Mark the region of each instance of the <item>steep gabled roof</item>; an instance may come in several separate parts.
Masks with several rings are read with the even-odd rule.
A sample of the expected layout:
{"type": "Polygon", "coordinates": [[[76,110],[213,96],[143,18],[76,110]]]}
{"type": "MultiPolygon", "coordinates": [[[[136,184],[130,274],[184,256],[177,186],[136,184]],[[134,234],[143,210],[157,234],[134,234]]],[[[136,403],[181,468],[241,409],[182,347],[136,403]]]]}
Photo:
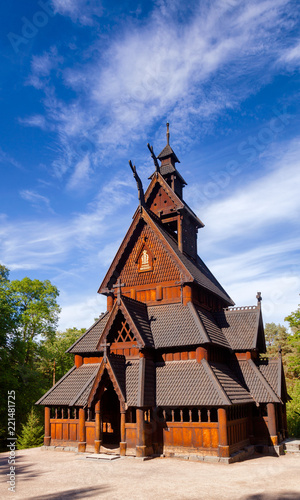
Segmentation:
{"type": "Polygon", "coordinates": [[[126,399],[125,374],[125,365],[126,361],[124,356],[117,355],[111,354],[113,355],[107,355],[106,359],[103,358],[100,366],[92,385],[88,396],[87,403],[90,407],[93,401],[105,371],[106,370],[120,401],[124,403],[126,399]]]}
{"type": "Polygon", "coordinates": [[[177,210],[185,210],[196,223],[197,227],[201,228],[205,226],[203,223],[197,216],[184,200],[178,197],[177,195],[171,188],[160,173],[156,173],[152,175],[152,179],[145,193],[145,202],[147,203],[153,191],[158,184],[163,188],[175,205],[177,210]]]}
{"type": "Polygon", "coordinates": [[[201,328],[200,319],[197,320],[197,314],[194,309],[194,306],[190,303],[186,306],[178,303],[176,304],[165,304],[152,306],[148,306],[148,312],[154,343],[156,349],[160,348],[182,346],[197,345],[210,342],[204,328],[201,328]]]}
{"type": "Polygon", "coordinates": [[[175,162],[180,163],[180,162],[173,150],[169,144],[167,144],[160,153],[157,157],[158,159],[162,160],[165,158],[169,157],[173,157],[175,161],[175,162]]]}
{"type": "Polygon", "coordinates": [[[36,404],[39,404],[49,406],[53,405],[72,406],[84,406],[87,402],[88,396],[90,392],[92,385],[99,370],[100,364],[96,363],[97,364],[84,364],[78,368],[74,367],[51,388],[36,404]]]}
{"type": "Polygon", "coordinates": [[[236,374],[226,365],[222,363],[214,363],[210,362],[209,364],[223,389],[228,397],[232,404],[240,404],[249,403],[253,402],[253,398],[238,378],[236,374]]]}
{"type": "Polygon", "coordinates": [[[270,385],[279,398],[283,401],[289,400],[290,398],[287,392],[284,374],[281,356],[276,359],[260,359],[259,361],[258,368],[270,385]]]}
{"type": "Polygon", "coordinates": [[[254,399],[257,403],[261,403],[276,402],[280,404],[281,400],[273,389],[270,384],[263,375],[256,364],[250,359],[248,360],[240,360],[236,362],[232,365],[236,372],[239,378],[247,388],[250,393],[254,399]]]}
{"type": "Polygon", "coordinates": [[[265,352],[265,341],[262,322],[261,309],[259,305],[256,306],[240,307],[226,309],[214,313],[214,316],[218,324],[232,349],[237,351],[240,350],[248,350],[257,349],[261,352],[265,352]]]}
{"type": "Polygon", "coordinates": [[[122,296],[119,304],[115,302],[112,310],[110,313],[109,318],[98,340],[97,347],[97,351],[101,350],[100,346],[108,336],[111,330],[119,312],[122,313],[128,324],[138,343],[142,347],[154,347],[154,344],[151,331],[146,304],[140,302],[125,296],[122,296]]]}
{"type": "Polygon", "coordinates": [[[190,360],[186,361],[172,361],[157,365],[156,372],[156,402],[157,406],[207,406],[230,405],[230,401],[220,386],[207,362],[202,360],[200,364],[195,360],[190,360]]]}
{"type": "Polygon", "coordinates": [[[97,353],[97,349],[96,349],[99,339],[108,320],[109,316],[108,312],[107,312],[101,316],[78,340],[66,351],[73,354],[97,353]]]}
{"type": "Polygon", "coordinates": [[[156,372],[157,384],[157,389],[156,402],[157,406],[228,406],[234,404],[238,404],[253,403],[253,399],[245,387],[241,382],[236,375],[227,365],[219,363],[209,363],[203,358],[199,364],[196,360],[180,361],[172,361],[161,364],[157,364],[156,372]]]}
{"type": "Polygon", "coordinates": [[[195,306],[197,312],[211,342],[222,346],[226,348],[231,348],[224,334],[217,324],[214,317],[212,313],[198,306],[195,306]]]}
{"type": "Polygon", "coordinates": [[[121,258],[131,238],[133,238],[139,223],[142,219],[149,225],[165,248],[173,262],[180,269],[184,283],[194,282],[223,299],[227,305],[235,304],[201,259],[198,257],[196,262],[184,254],[179,251],[177,243],[167,232],[163,227],[158,218],[143,207],[141,212],[136,212],[134,219],[115,257],[99,289],[99,293],[106,293],[108,284],[111,280],[116,281],[118,276],[116,269],[117,265],[121,258]]]}

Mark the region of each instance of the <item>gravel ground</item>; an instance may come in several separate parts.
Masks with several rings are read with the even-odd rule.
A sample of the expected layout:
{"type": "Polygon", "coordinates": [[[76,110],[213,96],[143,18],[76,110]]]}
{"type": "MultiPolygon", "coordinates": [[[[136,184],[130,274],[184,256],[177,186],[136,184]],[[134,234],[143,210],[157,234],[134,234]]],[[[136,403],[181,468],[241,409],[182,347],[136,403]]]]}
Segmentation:
{"type": "Polygon", "coordinates": [[[121,500],[132,499],[162,499],[182,500],[186,499],[251,500],[277,500],[281,499],[300,500],[300,454],[296,455],[289,454],[281,457],[273,457],[259,456],[243,462],[229,465],[188,461],[179,459],[158,458],[145,461],[128,457],[111,461],[88,460],[73,452],[63,452],[34,448],[17,452],[16,463],[16,492],[8,492],[8,474],[7,453],[0,454],[1,481],[0,486],[0,499],[22,499],[57,500],[98,499],[121,500]]]}

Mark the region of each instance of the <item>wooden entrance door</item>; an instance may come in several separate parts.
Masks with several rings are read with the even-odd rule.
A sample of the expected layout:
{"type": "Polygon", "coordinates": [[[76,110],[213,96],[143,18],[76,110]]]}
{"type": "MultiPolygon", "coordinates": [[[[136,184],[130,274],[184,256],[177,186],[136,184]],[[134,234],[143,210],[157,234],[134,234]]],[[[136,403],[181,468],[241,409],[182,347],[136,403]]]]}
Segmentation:
{"type": "Polygon", "coordinates": [[[108,385],[101,398],[101,404],[100,404],[102,416],[102,434],[103,444],[106,445],[110,444],[119,445],[120,441],[120,402],[111,382],[108,385]]]}

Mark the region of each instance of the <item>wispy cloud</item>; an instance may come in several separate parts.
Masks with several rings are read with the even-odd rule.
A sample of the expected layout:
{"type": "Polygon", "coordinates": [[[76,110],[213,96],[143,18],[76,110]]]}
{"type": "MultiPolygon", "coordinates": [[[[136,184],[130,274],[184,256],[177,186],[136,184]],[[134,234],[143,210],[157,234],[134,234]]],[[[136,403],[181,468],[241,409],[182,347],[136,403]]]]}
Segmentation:
{"type": "Polygon", "coordinates": [[[47,125],[46,119],[44,115],[31,115],[31,116],[24,118],[19,118],[19,122],[24,125],[32,127],[37,127],[43,130],[45,130],[49,128],[48,123],[47,125]]]}
{"type": "MultiPolygon", "coordinates": [[[[188,144],[201,132],[206,130],[217,117],[226,110],[234,108],[271,79],[287,48],[282,48],[282,33],[287,25],[290,30],[295,22],[288,13],[286,0],[243,2],[217,0],[209,3],[195,3],[187,9],[185,5],[163,1],[156,3],[146,21],[136,25],[131,17],[103,49],[103,38],[94,41],[92,56],[79,65],[64,59],[63,69],[58,73],[52,71],[62,64],[56,48],[32,59],[32,72],[29,82],[37,88],[43,88],[45,95],[44,102],[47,121],[56,130],[59,153],[53,164],[54,175],[67,177],[66,182],[72,185],[72,179],[77,177],[75,171],[82,158],[86,155],[92,169],[112,152],[116,152],[116,136],[120,147],[125,148],[145,135],[155,122],[166,116],[174,123],[174,135],[178,134],[180,144],[188,144]],[[77,97],[67,103],[60,100],[55,94],[52,84],[54,78],[75,92],[77,97]]],[[[71,17],[74,22],[88,24],[97,10],[96,2],[52,0],[56,11],[63,15],[71,17]]],[[[296,59],[290,55],[291,61],[296,59]]]]}
{"type": "Polygon", "coordinates": [[[91,171],[90,161],[88,155],[86,155],[83,159],[76,164],[74,171],[67,185],[68,189],[75,189],[79,188],[82,189],[84,184],[85,183],[89,180],[91,171]]]}
{"type": "Polygon", "coordinates": [[[31,73],[26,81],[26,84],[34,86],[37,89],[42,89],[47,85],[48,81],[51,71],[57,69],[59,65],[63,64],[63,58],[58,55],[56,46],[52,46],[49,51],[45,52],[41,55],[33,55],[31,62],[31,73]]]}
{"type": "Polygon", "coordinates": [[[29,190],[21,190],[20,193],[21,198],[22,198],[27,201],[35,208],[40,211],[42,209],[46,208],[50,213],[54,214],[54,211],[51,206],[50,201],[48,198],[33,191],[29,190]]]}
{"type": "Polygon", "coordinates": [[[282,56],[281,59],[283,61],[287,63],[291,63],[293,65],[297,65],[298,62],[299,64],[300,58],[300,41],[298,41],[295,45],[291,47],[284,51],[282,56]]]}
{"type": "Polygon", "coordinates": [[[95,319],[99,317],[101,313],[106,311],[106,297],[101,296],[95,292],[94,294],[87,297],[72,297],[72,304],[69,303],[69,298],[64,304],[64,298],[62,298],[62,311],[60,316],[59,327],[62,331],[69,327],[85,328],[89,328],[93,323],[95,319]]]}
{"type": "MultiPolygon", "coordinates": [[[[72,262],[78,258],[77,265],[81,261],[82,255],[86,255],[84,262],[90,259],[90,252],[96,256],[102,245],[106,246],[107,238],[113,229],[118,238],[118,231],[123,229],[121,215],[114,223],[111,219],[111,214],[124,208],[132,200],[134,185],[128,187],[126,180],[112,179],[112,181],[103,187],[94,201],[90,203],[85,212],[75,214],[68,220],[61,219],[57,220],[52,218],[40,220],[29,219],[23,220],[21,218],[13,223],[3,214],[0,229],[0,249],[1,259],[11,270],[22,269],[44,269],[48,266],[63,266],[69,256],[73,255],[72,262]]],[[[39,209],[42,204],[51,212],[50,201],[45,197],[29,190],[25,190],[20,193],[23,198],[39,209]]]]}
{"type": "Polygon", "coordinates": [[[282,143],[278,149],[277,160],[272,164],[272,169],[259,175],[257,180],[235,189],[230,186],[218,195],[218,199],[223,194],[222,199],[217,201],[211,199],[209,205],[202,211],[201,186],[198,186],[198,204],[197,200],[197,184],[193,188],[194,209],[203,217],[205,223],[206,243],[210,248],[216,247],[221,242],[231,242],[237,237],[241,240],[247,241],[254,238],[276,226],[290,223],[294,224],[299,222],[300,206],[299,188],[300,182],[300,142],[296,139],[286,146],[287,150],[280,156],[280,149],[284,149],[282,143]]]}
{"type": "Polygon", "coordinates": [[[5,165],[9,164],[21,169],[23,168],[21,164],[14,158],[0,147],[0,164],[5,164],[5,165]]]}
{"type": "Polygon", "coordinates": [[[94,0],[52,0],[52,2],[55,12],[65,16],[69,16],[73,21],[83,25],[91,26],[94,22],[94,18],[102,16],[102,9],[101,2],[94,0]]]}

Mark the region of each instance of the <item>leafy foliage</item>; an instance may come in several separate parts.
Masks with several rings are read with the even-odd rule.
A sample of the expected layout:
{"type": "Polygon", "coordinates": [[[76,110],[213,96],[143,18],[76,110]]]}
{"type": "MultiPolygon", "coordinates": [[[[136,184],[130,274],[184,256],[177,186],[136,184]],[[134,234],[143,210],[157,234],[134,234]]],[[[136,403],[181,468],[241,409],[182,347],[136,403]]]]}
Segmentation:
{"type": "Polygon", "coordinates": [[[271,357],[275,357],[278,353],[279,348],[281,348],[283,365],[286,377],[288,393],[292,399],[287,404],[287,412],[288,430],[290,436],[300,437],[300,348],[300,307],[294,312],[284,319],[289,323],[290,332],[283,325],[272,323],[266,324],[265,329],[267,348],[267,356],[271,357]]]}
{"type": "Polygon", "coordinates": [[[55,336],[47,339],[41,343],[39,353],[39,362],[38,369],[44,376],[49,383],[49,387],[54,382],[58,381],[74,364],[74,357],[65,351],[85,332],[85,329],[70,328],[63,332],[57,332],[55,336]]]}
{"type": "Polygon", "coordinates": [[[0,361],[1,365],[0,378],[0,440],[4,440],[7,434],[6,430],[7,422],[7,391],[15,391],[16,399],[16,428],[18,433],[34,402],[43,394],[46,385],[42,373],[37,369],[41,338],[54,338],[58,319],[59,307],[56,301],[59,293],[56,287],[47,281],[32,280],[28,278],[13,281],[9,281],[9,270],[1,264],[0,269],[0,361]]]}

